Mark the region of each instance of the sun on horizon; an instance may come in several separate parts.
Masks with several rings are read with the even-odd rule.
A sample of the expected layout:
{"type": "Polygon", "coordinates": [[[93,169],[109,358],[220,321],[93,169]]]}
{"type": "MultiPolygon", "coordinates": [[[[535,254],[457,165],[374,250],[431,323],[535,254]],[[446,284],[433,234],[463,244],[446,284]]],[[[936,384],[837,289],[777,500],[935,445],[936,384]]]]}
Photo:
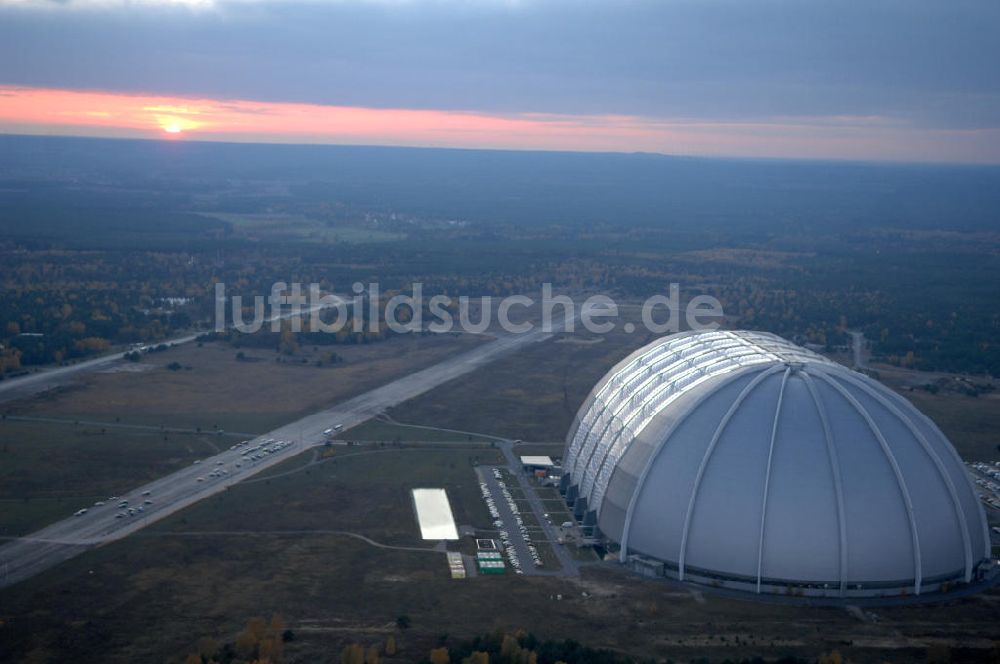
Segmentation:
{"type": "Polygon", "coordinates": [[[202,127],[204,123],[195,119],[195,116],[201,115],[202,110],[185,104],[155,104],[143,106],[140,116],[146,113],[150,113],[147,119],[151,121],[165,133],[175,136],[202,127]]]}

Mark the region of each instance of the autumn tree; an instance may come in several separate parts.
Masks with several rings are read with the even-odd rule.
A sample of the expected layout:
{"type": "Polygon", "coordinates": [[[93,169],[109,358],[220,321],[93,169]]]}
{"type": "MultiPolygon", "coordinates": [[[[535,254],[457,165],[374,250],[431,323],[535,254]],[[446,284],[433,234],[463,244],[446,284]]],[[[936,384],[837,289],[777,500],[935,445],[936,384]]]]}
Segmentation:
{"type": "Polygon", "coordinates": [[[347,646],[342,650],[341,657],[341,664],[365,664],[365,649],[359,644],[354,643],[347,646]]]}
{"type": "Polygon", "coordinates": [[[474,651],[466,658],[462,659],[462,664],[490,664],[489,653],[484,651],[474,651]]]}
{"type": "Polygon", "coordinates": [[[283,642],[280,637],[280,634],[276,634],[269,632],[258,643],[258,658],[265,661],[275,664],[282,661],[283,657],[283,642]]]}
{"type": "Polygon", "coordinates": [[[521,651],[521,647],[514,636],[508,634],[503,636],[500,649],[500,655],[507,664],[519,664],[519,656],[521,651]]]}
{"type": "Polygon", "coordinates": [[[238,635],[235,644],[235,649],[240,658],[245,660],[249,660],[255,656],[257,645],[257,639],[248,628],[238,635]]]}
{"type": "Polygon", "coordinates": [[[447,647],[440,647],[431,650],[429,658],[431,664],[450,664],[450,655],[447,647]]]}
{"type": "Polygon", "coordinates": [[[283,659],[284,643],[283,632],[285,625],[284,620],[276,614],[268,621],[261,617],[254,617],[249,620],[244,630],[238,635],[234,646],[237,654],[242,660],[267,662],[269,664],[280,664],[283,659]]]}

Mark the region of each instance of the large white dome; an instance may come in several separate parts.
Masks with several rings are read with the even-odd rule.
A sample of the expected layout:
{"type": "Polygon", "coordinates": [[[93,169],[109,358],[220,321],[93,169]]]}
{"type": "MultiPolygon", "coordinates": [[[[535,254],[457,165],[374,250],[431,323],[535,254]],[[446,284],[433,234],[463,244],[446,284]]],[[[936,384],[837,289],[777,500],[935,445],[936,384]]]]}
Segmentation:
{"type": "Polygon", "coordinates": [[[983,511],[962,460],[940,430],[906,400],[875,381],[765,332],[686,332],[663,338],[631,354],[604,376],[584,403],[569,433],[563,461],[563,491],[585,525],[595,525],[599,535],[620,545],[620,559],[644,570],[695,581],[755,591],[837,595],[919,594],[951,583],[972,581],[989,554],[989,537],[983,511]]]}

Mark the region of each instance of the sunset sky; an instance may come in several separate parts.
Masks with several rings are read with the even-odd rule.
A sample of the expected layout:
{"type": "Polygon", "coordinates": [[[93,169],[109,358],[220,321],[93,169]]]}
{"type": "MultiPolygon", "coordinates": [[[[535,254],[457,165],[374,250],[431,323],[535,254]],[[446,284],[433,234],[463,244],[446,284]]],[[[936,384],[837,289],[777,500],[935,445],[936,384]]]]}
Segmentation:
{"type": "Polygon", "coordinates": [[[708,0],[347,0],[284,2],[273,0],[0,0],[0,132],[202,140],[657,152],[674,154],[1000,163],[1000,47],[994,33],[1000,22],[1000,3],[983,1],[874,0],[841,2],[708,0]]]}

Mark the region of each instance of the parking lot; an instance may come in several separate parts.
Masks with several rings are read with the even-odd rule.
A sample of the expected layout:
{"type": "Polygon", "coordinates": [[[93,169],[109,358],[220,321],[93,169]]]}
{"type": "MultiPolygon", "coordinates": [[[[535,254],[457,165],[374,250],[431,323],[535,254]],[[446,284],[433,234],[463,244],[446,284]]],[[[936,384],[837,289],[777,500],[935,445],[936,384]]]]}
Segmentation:
{"type": "Polygon", "coordinates": [[[1000,511],[1000,462],[989,463],[985,462],[971,462],[966,464],[976,485],[977,493],[982,501],[987,507],[1000,511]]]}
{"type": "Polygon", "coordinates": [[[497,531],[497,539],[502,545],[504,556],[514,574],[524,574],[555,573],[546,569],[535,545],[532,530],[540,530],[527,525],[514,497],[511,492],[512,488],[507,485],[499,468],[487,466],[477,467],[481,490],[497,531]]]}

